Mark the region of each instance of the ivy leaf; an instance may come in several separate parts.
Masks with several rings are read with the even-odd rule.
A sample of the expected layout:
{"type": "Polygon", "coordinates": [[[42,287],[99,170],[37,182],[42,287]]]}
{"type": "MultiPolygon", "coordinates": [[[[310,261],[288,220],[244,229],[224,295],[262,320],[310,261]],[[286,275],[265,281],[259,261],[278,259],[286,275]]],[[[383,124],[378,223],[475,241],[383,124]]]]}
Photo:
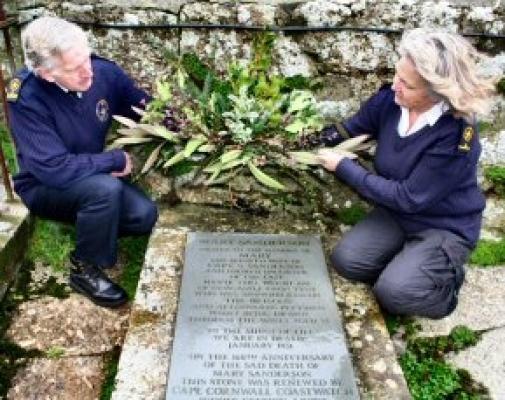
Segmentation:
{"type": "Polygon", "coordinates": [[[171,85],[169,82],[157,81],[156,82],[156,88],[157,94],[158,99],[165,103],[171,100],[172,98],[171,85]]]}
{"type": "Polygon", "coordinates": [[[304,122],[298,119],[296,120],[284,128],[286,131],[294,134],[298,134],[302,132],[306,125],[304,122]]]}

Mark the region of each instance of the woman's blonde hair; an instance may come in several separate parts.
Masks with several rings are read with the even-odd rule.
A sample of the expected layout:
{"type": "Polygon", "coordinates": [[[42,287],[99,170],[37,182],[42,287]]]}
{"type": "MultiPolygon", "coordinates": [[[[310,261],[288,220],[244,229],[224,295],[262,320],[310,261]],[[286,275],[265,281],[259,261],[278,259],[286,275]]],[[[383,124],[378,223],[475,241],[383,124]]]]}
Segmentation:
{"type": "Polygon", "coordinates": [[[59,56],[67,50],[81,46],[86,47],[90,47],[85,32],[77,25],[57,17],[45,16],[37,19],[29,23],[23,31],[21,35],[22,46],[25,58],[25,64],[29,70],[35,70],[40,67],[42,67],[50,69],[54,67],[54,58],[59,56]]]}
{"type": "Polygon", "coordinates": [[[398,49],[400,56],[406,57],[412,61],[417,71],[427,83],[430,90],[435,100],[445,100],[451,107],[456,115],[461,116],[470,122],[475,122],[475,115],[484,115],[488,113],[491,106],[492,98],[495,88],[492,80],[479,74],[477,63],[485,58],[464,38],[457,34],[439,30],[433,30],[417,28],[404,32],[398,49]]]}

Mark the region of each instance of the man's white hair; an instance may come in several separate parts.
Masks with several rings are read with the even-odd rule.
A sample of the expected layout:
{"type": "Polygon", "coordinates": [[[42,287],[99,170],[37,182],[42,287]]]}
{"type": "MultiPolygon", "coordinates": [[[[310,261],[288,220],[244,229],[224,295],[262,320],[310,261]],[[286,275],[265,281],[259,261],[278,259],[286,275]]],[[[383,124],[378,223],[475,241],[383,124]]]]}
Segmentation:
{"type": "Polygon", "coordinates": [[[476,115],[486,115],[490,109],[494,87],[493,80],[479,74],[477,63],[484,58],[466,39],[457,34],[439,30],[417,28],[404,32],[399,47],[399,55],[410,59],[413,63],[417,71],[426,82],[431,93],[436,100],[442,99],[449,103],[455,114],[464,117],[468,122],[473,122],[476,115]]]}
{"type": "Polygon", "coordinates": [[[37,19],[28,24],[21,34],[21,40],[27,68],[33,71],[40,67],[51,69],[55,66],[55,57],[59,56],[64,52],[70,49],[78,47],[89,47],[87,36],[83,30],[77,25],[57,17],[45,16],[37,19]]]}

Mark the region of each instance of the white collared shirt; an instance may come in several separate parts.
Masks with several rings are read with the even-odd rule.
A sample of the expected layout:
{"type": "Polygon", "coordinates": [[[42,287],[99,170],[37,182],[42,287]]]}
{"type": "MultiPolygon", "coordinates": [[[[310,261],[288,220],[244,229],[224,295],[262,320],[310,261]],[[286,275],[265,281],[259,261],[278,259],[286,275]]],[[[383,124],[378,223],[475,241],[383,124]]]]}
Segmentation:
{"type": "Polygon", "coordinates": [[[427,125],[433,126],[443,114],[443,113],[449,109],[449,107],[445,101],[440,101],[433,106],[425,112],[419,115],[412,127],[408,130],[409,120],[409,111],[406,107],[401,107],[402,113],[397,127],[398,133],[400,137],[405,137],[410,135],[418,131],[427,125]]]}
{"type": "MultiPolygon", "coordinates": [[[[61,85],[57,82],[54,82],[57,86],[61,88],[65,93],[68,93],[69,91],[69,89],[61,85]]],[[[78,98],[82,98],[82,92],[75,92],[78,98]]]]}

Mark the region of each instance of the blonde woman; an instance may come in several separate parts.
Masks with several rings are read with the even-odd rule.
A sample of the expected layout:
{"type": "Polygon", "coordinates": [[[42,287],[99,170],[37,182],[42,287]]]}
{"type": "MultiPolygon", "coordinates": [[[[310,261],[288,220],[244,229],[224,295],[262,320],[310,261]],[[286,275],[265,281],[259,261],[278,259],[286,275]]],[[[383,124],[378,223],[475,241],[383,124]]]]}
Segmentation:
{"type": "MultiPolygon", "coordinates": [[[[362,221],[345,234],[332,253],[332,263],[339,273],[349,279],[371,283],[378,301],[387,312],[402,315],[417,315],[435,318],[444,317],[453,311],[457,304],[458,291],[464,280],[463,265],[478,240],[485,200],[478,186],[476,177],[477,163],[481,150],[477,133],[475,116],[487,112],[493,88],[492,83],[478,75],[475,63],[479,56],[475,49],[461,36],[449,32],[414,29],[404,34],[399,47],[400,58],[397,64],[393,84],[384,86],[362,106],[360,110],[343,124],[350,135],[367,133],[377,140],[375,163],[376,173],[371,173],[350,159],[321,150],[319,158],[324,167],[376,205],[375,209],[362,221]]],[[[326,134],[325,143],[331,142],[332,137],[326,134]]]]}

